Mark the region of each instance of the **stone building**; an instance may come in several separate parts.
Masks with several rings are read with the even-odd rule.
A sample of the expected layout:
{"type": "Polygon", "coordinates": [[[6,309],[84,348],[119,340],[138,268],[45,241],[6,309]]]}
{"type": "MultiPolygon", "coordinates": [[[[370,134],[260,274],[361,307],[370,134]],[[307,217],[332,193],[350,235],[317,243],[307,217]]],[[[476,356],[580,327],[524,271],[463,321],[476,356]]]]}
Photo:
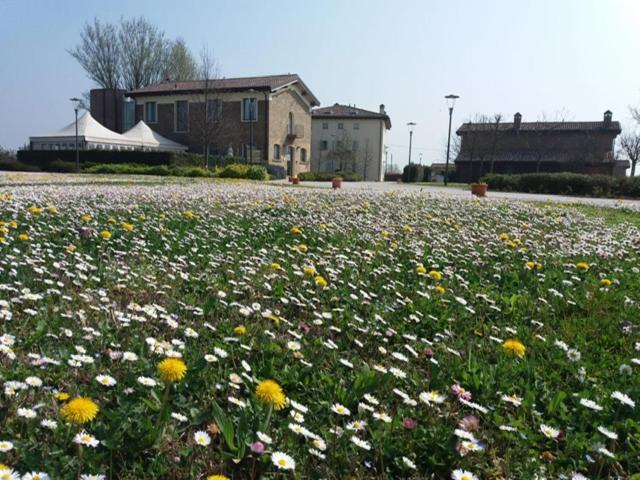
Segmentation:
{"type": "Polygon", "coordinates": [[[295,175],[310,169],[311,108],[319,105],[319,101],[296,74],[163,83],[144,87],[127,93],[135,102],[136,121],[143,120],[155,131],[168,138],[189,147],[189,151],[202,154],[207,150],[211,156],[228,156],[243,157],[247,162],[265,165],[278,176],[295,175]]]}
{"type": "Polygon", "coordinates": [[[487,173],[514,174],[552,172],[572,172],[588,174],[600,174],[623,177],[630,164],[626,161],[616,160],[614,151],[615,139],[621,132],[620,122],[612,121],[612,113],[606,110],[602,121],[522,122],[521,113],[516,113],[511,124],[498,121],[482,123],[465,123],[456,132],[461,140],[459,152],[455,160],[456,180],[464,182],[474,182],[487,173]]]}

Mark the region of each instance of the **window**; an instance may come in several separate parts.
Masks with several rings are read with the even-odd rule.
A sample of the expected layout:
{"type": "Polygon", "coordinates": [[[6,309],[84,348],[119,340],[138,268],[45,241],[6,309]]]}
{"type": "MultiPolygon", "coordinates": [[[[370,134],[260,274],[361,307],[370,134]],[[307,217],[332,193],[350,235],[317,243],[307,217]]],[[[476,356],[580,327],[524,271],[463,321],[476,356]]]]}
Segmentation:
{"type": "Polygon", "coordinates": [[[146,102],[145,105],[144,115],[144,119],[146,123],[157,123],[157,102],[146,102]]]}
{"type": "Polygon", "coordinates": [[[175,101],[175,132],[187,132],[189,125],[188,105],[188,101],[175,101]]]}
{"type": "Polygon", "coordinates": [[[352,144],[352,149],[354,152],[358,150],[359,145],[358,141],[353,141],[352,144]]]}
{"type": "Polygon", "coordinates": [[[325,122],[323,123],[322,124],[322,129],[324,130],[328,130],[328,124],[329,123],[325,122]]]}
{"type": "Polygon", "coordinates": [[[326,140],[322,140],[321,142],[320,140],[320,150],[324,151],[328,150],[328,142],[326,140]]]}
{"type": "Polygon", "coordinates": [[[338,129],[340,130],[344,129],[344,124],[342,123],[338,123],[338,129]]]}
{"type": "Polygon", "coordinates": [[[359,130],[359,123],[354,123],[353,125],[353,129],[355,130],[359,130]]]}
{"type": "Polygon", "coordinates": [[[307,153],[306,149],[302,148],[300,152],[300,161],[302,162],[306,162],[307,160],[307,153]]]}
{"type": "Polygon", "coordinates": [[[280,158],[280,145],[278,144],[274,144],[273,151],[273,156],[274,160],[279,160],[280,158]]]}
{"type": "Polygon", "coordinates": [[[293,116],[292,112],[289,112],[288,119],[288,128],[287,132],[289,135],[293,135],[294,131],[293,124],[293,116]]]}
{"type": "Polygon", "coordinates": [[[222,113],[222,102],[217,99],[212,100],[207,100],[207,109],[206,116],[207,120],[215,121],[220,120],[222,113]]]}
{"type": "Polygon", "coordinates": [[[253,122],[257,121],[257,103],[256,98],[244,98],[242,101],[241,121],[246,122],[253,122]]]}

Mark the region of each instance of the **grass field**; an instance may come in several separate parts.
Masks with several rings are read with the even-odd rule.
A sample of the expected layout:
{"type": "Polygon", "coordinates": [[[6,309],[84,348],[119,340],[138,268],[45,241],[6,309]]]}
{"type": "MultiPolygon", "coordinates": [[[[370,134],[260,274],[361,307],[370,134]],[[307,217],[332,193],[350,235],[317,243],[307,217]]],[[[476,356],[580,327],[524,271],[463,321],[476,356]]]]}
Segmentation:
{"type": "Polygon", "coordinates": [[[85,183],[60,176],[26,185],[0,186],[0,378],[3,390],[0,411],[0,478],[51,479],[97,478],[236,479],[275,478],[584,479],[631,478],[640,471],[640,418],[638,414],[640,353],[640,224],[637,213],[621,210],[421,196],[417,193],[349,193],[206,181],[85,183]]]}

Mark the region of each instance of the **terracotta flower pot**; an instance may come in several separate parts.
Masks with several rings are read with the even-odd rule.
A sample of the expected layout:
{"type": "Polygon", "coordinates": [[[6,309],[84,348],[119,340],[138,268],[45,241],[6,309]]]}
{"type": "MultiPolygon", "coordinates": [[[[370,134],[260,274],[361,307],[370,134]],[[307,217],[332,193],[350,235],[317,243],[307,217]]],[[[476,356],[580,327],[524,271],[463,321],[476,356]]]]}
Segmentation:
{"type": "Polygon", "coordinates": [[[332,180],[332,187],[333,189],[337,189],[341,188],[343,179],[342,178],[342,177],[337,176],[339,177],[333,177],[332,180]]]}
{"type": "Polygon", "coordinates": [[[292,179],[291,180],[294,185],[296,185],[300,183],[300,179],[297,177],[292,177],[292,179]]]}
{"type": "Polygon", "coordinates": [[[471,191],[472,195],[474,195],[478,197],[485,197],[488,188],[488,184],[486,183],[472,183],[471,186],[471,191]]]}
{"type": "Polygon", "coordinates": [[[287,179],[289,183],[291,183],[293,178],[292,176],[287,176],[287,179]]]}

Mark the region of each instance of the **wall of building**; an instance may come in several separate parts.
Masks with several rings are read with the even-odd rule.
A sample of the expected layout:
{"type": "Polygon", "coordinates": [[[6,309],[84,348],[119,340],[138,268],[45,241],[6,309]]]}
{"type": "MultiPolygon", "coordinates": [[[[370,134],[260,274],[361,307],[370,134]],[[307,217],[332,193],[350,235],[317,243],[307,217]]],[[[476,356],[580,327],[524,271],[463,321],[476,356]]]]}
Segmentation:
{"type": "Polygon", "coordinates": [[[312,154],[311,149],[311,121],[310,106],[294,89],[287,89],[272,95],[269,105],[269,125],[268,136],[269,150],[268,155],[269,163],[276,166],[285,168],[288,174],[293,176],[310,170],[312,154]],[[295,137],[288,135],[290,111],[293,115],[293,122],[295,137]],[[292,161],[288,163],[287,152],[287,147],[292,147],[294,151],[292,161]],[[275,144],[280,145],[280,159],[274,158],[274,148],[275,144]],[[302,162],[302,150],[306,151],[306,161],[302,162]]]}
{"type": "Polygon", "coordinates": [[[366,181],[381,181],[383,177],[384,136],[386,132],[384,121],[377,119],[366,119],[355,117],[351,118],[312,118],[312,171],[334,171],[339,170],[342,156],[342,166],[345,170],[357,173],[366,181]],[[347,155],[336,155],[337,145],[339,141],[343,142],[343,148],[353,150],[354,142],[358,143],[350,159],[347,155]],[[327,142],[327,150],[323,150],[321,146],[323,141],[327,142]],[[338,124],[343,124],[343,130],[338,128],[338,124]],[[357,129],[353,128],[356,123],[360,127],[357,129]],[[327,129],[323,129],[323,124],[327,124],[327,129]]]}

